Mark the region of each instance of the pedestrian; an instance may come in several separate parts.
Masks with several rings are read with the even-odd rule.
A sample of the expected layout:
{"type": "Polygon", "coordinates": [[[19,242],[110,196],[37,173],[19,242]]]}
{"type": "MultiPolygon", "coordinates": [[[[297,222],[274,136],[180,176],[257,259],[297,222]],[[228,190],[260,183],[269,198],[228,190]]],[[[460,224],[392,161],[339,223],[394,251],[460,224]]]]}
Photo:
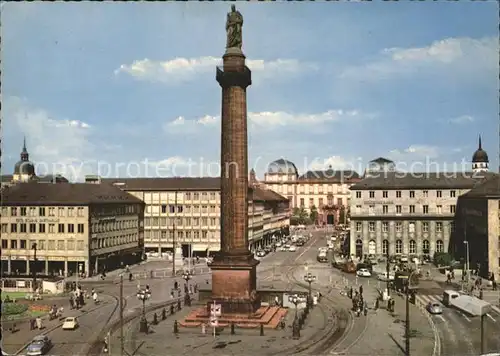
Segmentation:
{"type": "Polygon", "coordinates": [[[360,285],[359,290],[359,294],[362,295],[363,293],[363,287],[364,286],[360,285]]]}

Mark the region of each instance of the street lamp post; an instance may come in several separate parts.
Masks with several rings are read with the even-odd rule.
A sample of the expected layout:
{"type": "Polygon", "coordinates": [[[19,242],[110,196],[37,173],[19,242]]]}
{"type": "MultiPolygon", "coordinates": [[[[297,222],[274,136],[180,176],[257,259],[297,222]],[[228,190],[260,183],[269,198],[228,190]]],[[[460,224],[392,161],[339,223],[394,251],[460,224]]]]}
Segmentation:
{"type": "Polygon", "coordinates": [[[184,299],[185,305],[190,306],[191,304],[191,299],[189,293],[189,280],[192,278],[190,273],[189,271],[185,271],[182,277],[185,281],[184,291],[185,291],[184,299]]]}
{"type": "Polygon", "coordinates": [[[35,296],[37,288],[36,285],[36,276],[37,258],[37,243],[33,243],[32,248],[34,252],[34,259],[32,267],[33,283],[32,287],[33,293],[35,296]]]}
{"type": "Polygon", "coordinates": [[[469,247],[469,242],[466,240],[463,241],[463,242],[466,248],[466,279],[467,285],[469,282],[470,264],[469,247]]]}
{"type": "Polygon", "coordinates": [[[148,326],[146,316],[145,305],[146,301],[150,299],[151,295],[151,290],[150,292],[148,285],[145,290],[141,290],[137,292],[137,298],[142,301],[142,316],[140,322],[140,332],[148,333],[148,326]]]}
{"type": "Polygon", "coordinates": [[[289,302],[293,304],[294,304],[295,308],[295,313],[294,320],[297,320],[298,316],[298,305],[300,301],[298,295],[296,294],[289,296],[289,302]]]}
{"type": "Polygon", "coordinates": [[[304,280],[308,283],[309,287],[308,303],[309,307],[311,307],[313,306],[312,293],[312,283],[315,282],[317,277],[313,275],[309,272],[304,276],[304,280]]]}
{"type": "Polygon", "coordinates": [[[416,288],[416,286],[412,286],[411,284],[412,278],[416,272],[417,271],[413,271],[409,274],[406,286],[406,312],[405,333],[405,350],[406,356],[410,356],[410,296],[411,290],[416,288]]]}

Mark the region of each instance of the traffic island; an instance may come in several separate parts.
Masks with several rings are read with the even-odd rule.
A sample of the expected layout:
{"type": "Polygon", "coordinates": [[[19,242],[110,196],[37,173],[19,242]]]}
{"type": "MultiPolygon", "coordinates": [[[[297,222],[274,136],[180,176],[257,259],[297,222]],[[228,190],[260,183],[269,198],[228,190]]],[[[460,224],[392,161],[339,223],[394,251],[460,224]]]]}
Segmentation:
{"type": "MultiPolygon", "coordinates": [[[[184,308],[155,325],[150,325],[150,332],[146,334],[140,332],[140,319],[136,320],[126,328],[125,339],[126,351],[131,354],[135,352],[136,356],[145,355],[185,354],[210,355],[221,351],[225,354],[238,354],[245,355],[258,354],[262,355],[295,354],[305,352],[302,346],[306,343],[317,346],[312,340],[327,332],[335,322],[330,316],[328,311],[319,304],[316,308],[310,310],[303,319],[300,331],[300,337],[292,328],[295,317],[294,311],[286,313],[280,318],[283,322],[272,328],[269,321],[266,328],[263,323],[237,323],[228,321],[222,322],[222,319],[215,329],[206,323],[191,324],[187,326],[180,321],[192,318],[201,308],[184,308]]],[[[273,307],[268,307],[261,311],[267,318],[270,314],[277,315],[281,308],[273,307]]],[[[120,348],[115,346],[115,352],[111,347],[113,355],[119,355],[120,348]]],[[[152,319],[152,315],[148,315],[148,319],[152,319]]]]}

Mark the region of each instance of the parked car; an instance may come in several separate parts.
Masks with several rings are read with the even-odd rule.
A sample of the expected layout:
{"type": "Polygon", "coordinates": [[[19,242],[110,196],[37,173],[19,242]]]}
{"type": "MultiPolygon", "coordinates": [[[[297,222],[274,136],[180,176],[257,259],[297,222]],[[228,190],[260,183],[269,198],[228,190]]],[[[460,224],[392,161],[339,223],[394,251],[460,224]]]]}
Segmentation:
{"type": "Polygon", "coordinates": [[[360,269],[356,272],[356,275],[359,277],[371,277],[371,274],[369,270],[365,268],[362,268],[360,269]]]}
{"type": "Polygon", "coordinates": [[[27,355],[30,356],[39,356],[44,355],[49,351],[52,346],[52,342],[51,341],[47,335],[39,335],[34,338],[28,346],[27,349],[27,355]]]}
{"type": "Polygon", "coordinates": [[[266,252],[262,250],[258,250],[257,252],[256,250],[256,256],[259,257],[264,257],[266,254],[266,252]]]}
{"type": "Polygon", "coordinates": [[[293,252],[297,251],[297,247],[295,245],[291,245],[288,249],[289,252],[293,252]]]}
{"type": "Polygon", "coordinates": [[[432,314],[442,314],[443,312],[443,310],[441,304],[437,302],[429,302],[426,307],[427,311],[432,314]]]}
{"type": "Polygon", "coordinates": [[[62,328],[64,330],[75,330],[79,325],[78,321],[76,317],[66,317],[63,323],[62,328]]]}

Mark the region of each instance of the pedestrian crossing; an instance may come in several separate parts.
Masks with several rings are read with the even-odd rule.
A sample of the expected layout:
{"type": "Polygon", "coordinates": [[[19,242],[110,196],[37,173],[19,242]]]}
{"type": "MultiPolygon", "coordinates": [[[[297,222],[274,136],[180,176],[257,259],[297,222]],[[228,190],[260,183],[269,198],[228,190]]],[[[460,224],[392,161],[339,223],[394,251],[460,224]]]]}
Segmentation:
{"type": "MultiPolygon", "coordinates": [[[[417,304],[420,304],[425,307],[427,305],[431,302],[434,303],[440,303],[443,307],[444,309],[444,305],[442,305],[442,296],[440,295],[433,295],[417,294],[416,296],[416,300],[417,304]]],[[[499,321],[500,323],[500,309],[497,305],[492,305],[492,312],[486,315],[491,321],[495,322],[499,321]]],[[[464,319],[465,319],[471,323],[471,319],[465,315],[462,315],[464,319]]]]}

